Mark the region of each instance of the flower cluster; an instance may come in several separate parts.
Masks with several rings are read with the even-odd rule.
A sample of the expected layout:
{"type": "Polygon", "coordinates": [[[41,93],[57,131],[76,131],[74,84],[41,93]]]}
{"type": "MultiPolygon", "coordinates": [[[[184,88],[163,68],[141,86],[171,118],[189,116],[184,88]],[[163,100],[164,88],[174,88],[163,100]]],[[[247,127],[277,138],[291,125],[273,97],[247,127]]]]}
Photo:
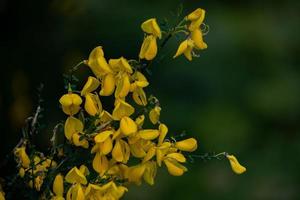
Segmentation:
{"type": "MultiPolygon", "coordinates": [[[[91,70],[92,74],[87,79],[81,90],[76,90],[71,78],[67,84],[68,91],[59,100],[62,110],[67,116],[63,124],[64,142],[58,145],[53,144],[51,156],[47,157],[37,151],[26,154],[26,142],[15,149],[15,156],[19,164],[19,176],[27,181],[27,185],[39,192],[46,178],[48,185],[45,190],[52,184],[53,188],[41,194],[55,200],[64,200],[105,199],[118,200],[127,192],[130,184],[140,185],[143,181],[151,185],[155,182],[157,169],[164,166],[172,176],[182,176],[188,169],[183,165],[187,161],[186,156],[197,149],[197,141],[194,137],[179,140],[169,136],[167,125],[160,120],[161,107],[158,99],[152,95],[147,95],[145,89],[150,85],[144,72],[151,62],[157,55],[159,49],[175,34],[185,33],[185,39],[179,46],[174,58],[182,54],[189,60],[196,56],[195,51],[206,49],[207,45],[203,40],[203,32],[202,28],[205,12],[202,8],[198,8],[187,16],[175,27],[167,31],[162,31],[154,17],[142,23],[141,28],[144,33],[144,39],[140,49],[138,60],[128,59],[124,57],[107,59],[101,46],[94,48],[90,53],[88,59],[81,62],[91,70]],[[164,39],[159,47],[158,39],[164,39]]],[[[247,171],[232,154],[220,153],[227,157],[234,172],[240,174],[247,171]]],[[[4,194],[1,190],[0,200],[4,199],[4,194]]],[[[55,143],[56,137],[55,133],[51,141],[55,143]]]]}

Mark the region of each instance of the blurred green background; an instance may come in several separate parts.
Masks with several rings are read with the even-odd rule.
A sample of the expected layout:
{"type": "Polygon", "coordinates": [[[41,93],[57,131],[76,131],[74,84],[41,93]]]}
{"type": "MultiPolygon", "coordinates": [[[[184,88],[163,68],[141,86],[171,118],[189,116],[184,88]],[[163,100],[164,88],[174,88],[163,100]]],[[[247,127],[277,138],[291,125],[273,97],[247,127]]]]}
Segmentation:
{"type": "MultiPolygon", "coordinates": [[[[1,161],[7,155],[18,141],[25,118],[31,114],[37,103],[37,88],[41,82],[45,85],[42,95],[44,99],[44,120],[47,125],[38,145],[46,149],[53,124],[65,118],[59,108],[58,98],[64,93],[62,74],[81,60],[86,59],[91,49],[102,44],[107,58],[116,58],[122,56],[136,59],[143,37],[140,25],[145,19],[153,17],[160,19],[173,17],[172,13],[182,4],[186,14],[198,7],[204,8],[207,12],[205,23],[210,26],[210,32],[205,38],[209,48],[201,53],[199,58],[190,63],[183,58],[171,60],[179,41],[173,38],[163,53],[168,58],[151,66],[153,75],[148,78],[152,84],[148,91],[159,97],[162,107],[162,120],[168,124],[171,133],[180,133],[184,131],[200,140],[198,153],[227,151],[235,154],[248,169],[247,173],[240,176],[233,174],[227,161],[216,161],[204,162],[200,160],[188,165],[190,171],[181,177],[170,177],[165,170],[160,170],[154,186],[131,187],[124,199],[142,199],[146,200],[161,199],[250,199],[300,199],[300,133],[300,13],[300,2],[296,0],[282,1],[236,1],[232,0],[224,1],[135,0],[127,1],[105,0],[88,0],[16,1],[2,0],[0,4],[1,21],[1,47],[0,51],[1,65],[0,103],[1,115],[1,161]]],[[[1,176],[11,172],[13,167],[1,169],[1,176]]],[[[85,70],[81,70],[81,76],[85,75],[85,70]]]]}

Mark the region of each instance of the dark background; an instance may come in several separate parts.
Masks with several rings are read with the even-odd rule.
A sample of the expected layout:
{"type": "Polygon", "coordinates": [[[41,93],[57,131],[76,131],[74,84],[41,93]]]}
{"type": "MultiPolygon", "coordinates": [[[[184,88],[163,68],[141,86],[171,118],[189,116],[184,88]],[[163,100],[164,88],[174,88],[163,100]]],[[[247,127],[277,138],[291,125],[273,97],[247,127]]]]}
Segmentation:
{"type": "MultiPolygon", "coordinates": [[[[259,199],[299,199],[300,177],[299,167],[300,163],[300,122],[300,58],[300,26],[299,1],[262,1],[258,0],[246,1],[216,1],[142,0],[123,1],[109,0],[62,0],[44,1],[38,0],[24,1],[0,0],[1,23],[0,62],[0,105],[1,161],[7,155],[18,141],[25,118],[31,115],[37,103],[37,89],[40,83],[44,83],[43,97],[45,110],[43,119],[47,126],[39,140],[39,146],[46,149],[53,125],[65,117],[59,109],[58,99],[64,92],[62,74],[81,60],[86,59],[91,49],[102,44],[107,58],[116,58],[122,55],[128,58],[136,58],[142,41],[143,35],[139,24],[149,17],[172,18],[171,12],[176,10],[181,3],[185,14],[200,6],[207,11],[205,22],[210,25],[210,32],[205,38],[209,48],[202,52],[199,58],[190,63],[183,58],[174,60],[166,59],[152,67],[153,74],[149,79],[151,83],[150,91],[159,98],[162,106],[162,120],[167,123],[172,133],[178,133],[185,131],[199,140],[199,153],[228,151],[235,154],[248,169],[247,173],[239,176],[232,173],[227,161],[217,161],[203,162],[199,160],[192,164],[188,164],[189,172],[181,177],[170,177],[164,169],[159,172],[154,186],[131,187],[124,199],[259,199]]],[[[175,51],[179,41],[173,38],[163,53],[171,58],[175,51]]],[[[14,168],[1,170],[1,177],[14,168]]],[[[80,70],[79,76],[86,75],[87,70],[80,70]]]]}

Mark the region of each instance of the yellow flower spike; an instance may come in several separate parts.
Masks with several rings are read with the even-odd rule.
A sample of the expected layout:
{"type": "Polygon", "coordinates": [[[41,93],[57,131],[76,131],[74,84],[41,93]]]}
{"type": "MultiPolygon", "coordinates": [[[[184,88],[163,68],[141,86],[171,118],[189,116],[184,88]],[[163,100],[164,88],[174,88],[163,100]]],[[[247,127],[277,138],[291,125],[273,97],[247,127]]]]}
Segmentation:
{"type": "Polygon", "coordinates": [[[78,113],[80,109],[80,106],[82,102],[82,100],[80,96],[76,94],[70,93],[62,96],[59,101],[62,106],[63,112],[68,115],[74,115],[78,113]]]}
{"type": "Polygon", "coordinates": [[[207,44],[203,41],[203,37],[202,32],[199,28],[191,32],[191,39],[194,41],[195,47],[201,50],[205,49],[207,48],[207,44]]]}
{"type": "Polygon", "coordinates": [[[184,163],[186,162],[186,159],[183,154],[179,153],[169,153],[171,154],[167,154],[166,158],[170,158],[174,159],[179,162],[184,163]]]}
{"type": "Polygon", "coordinates": [[[96,75],[97,78],[99,78],[108,73],[112,73],[112,71],[110,68],[110,67],[104,57],[104,53],[101,46],[97,46],[99,47],[94,48],[91,52],[88,59],[87,64],[95,75],[96,75]]]}
{"type": "Polygon", "coordinates": [[[152,123],[153,125],[154,123],[154,125],[158,123],[160,115],[161,109],[161,107],[157,106],[155,106],[149,113],[149,118],[152,123]]]}
{"type": "Polygon", "coordinates": [[[158,140],[158,145],[161,145],[163,142],[168,132],[168,128],[165,124],[161,123],[159,126],[159,130],[160,134],[158,140]]]}
{"type": "Polygon", "coordinates": [[[143,159],[142,163],[145,163],[150,160],[155,156],[156,152],[156,147],[154,146],[152,147],[148,150],[148,151],[146,155],[143,159]]]}
{"type": "Polygon", "coordinates": [[[100,81],[97,79],[91,76],[89,76],[88,79],[81,92],[81,96],[85,96],[87,94],[92,92],[98,88],[100,84],[100,81]]]}
{"type": "Polygon", "coordinates": [[[98,143],[105,142],[103,141],[107,140],[108,137],[114,133],[115,132],[111,130],[107,130],[105,131],[104,131],[96,135],[94,139],[95,142],[98,143]]]}
{"type": "Polygon", "coordinates": [[[86,111],[89,115],[94,116],[101,113],[102,111],[102,105],[100,100],[98,96],[99,95],[91,94],[93,93],[88,93],[87,95],[86,93],[85,99],[85,103],[84,107],[86,111]]]}
{"type": "Polygon", "coordinates": [[[94,170],[100,174],[100,176],[103,176],[108,169],[109,167],[109,162],[106,156],[105,155],[101,155],[101,153],[97,152],[99,153],[96,153],[95,157],[94,157],[92,165],[94,170]]]}
{"type": "Polygon", "coordinates": [[[115,85],[116,83],[115,78],[113,74],[109,73],[110,74],[105,75],[102,81],[102,83],[101,90],[99,94],[102,96],[108,96],[112,95],[115,89],[115,85]]]}
{"type": "Polygon", "coordinates": [[[152,35],[149,35],[145,37],[140,50],[139,57],[140,59],[153,60],[157,54],[157,44],[156,37],[152,35]]]}
{"type": "Polygon", "coordinates": [[[141,27],[143,31],[149,34],[151,34],[161,39],[161,35],[162,36],[160,28],[155,18],[150,18],[152,19],[149,19],[142,23],[141,27]]]}
{"type": "Polygon", "coordinates": [[[115,96],[117,98],[123,98],[127,96],[130,90],[130,82],[129,77],[127,73],[122,73],[120,76],[122,77],[116,81],[116,85],[115,96]]]}
{"type": "Polygon", "coordinates": [[[141,164],[139,165],[133,166],[128,169],[128,177],[127,177],[129,182],[131,183],[135,183],[136,185],[140,185],[142,180],[143,175],[145,170],[145,165],[141,164]]]}
{"type": "Polygon", "coordinates": [[[62,198],[64,191],[63,176],[60,174],[56,175],[56,176],[53,183],[53,191],[56,196],[61,196],[62,198]]]}
{"type": "Polygon", "coordinates": [[[152,161],[145,163],[145,170],[143,176],[144,180],[150,185],[154,185],[154,180],[156,176],[157,170],[157,165],[155,161],[152,161]]]}
{"type": "Polygon", "coordinates": [[[80,146],[86,149],[89,147],[89,144],[87,140],[85,139],[80,139],[81,135],[77,133],[74,133],[72,136],[72,140],[75,146],[80,146]]]}
{"type": "Polygon", "coordinates": [[[133,72],[132,69],[132,68],[128,62],[124,57],[122,57],[118,59],[111,59],[109,60],[109,64],[115,72],[120,72],[118,71],[125,72],[126,72],[130,74],[133,72]]]}
{"type": "Polygon", "coordinates": [[[152,140],[158,137],[159,135],[159,131],[154,129],[143,129],[145,130],[140,130],[138,133],[141,138],[147,140],[152,140]]]}
{"type": "Polygon", "coordinates": [[[186,58],[190,61],[192,61],[192,53],[194,46],[194,42],[190,39],[186,39],[188,40],[185,40],[180,44],[176,53],[173,57],[174,58],[175,58],[183,54],[184,54],[186,58]]]}
{"type": "Polygon", "coordinates": [[[127,136],[137,132],[137,126],[135,122],[130,118],[125,116],[125,117],[122,118],[120,122],[120,128],[122,133],[127,136]]]}
{"type": "Polygon", "coordinates": [[[144,115],[142,115],[138,116],[135,120],[136,125],[137,123],[138,129],[141,129],[144,123],[145,117],[144,115]]]}
{"type": "Polygon", "coordinates": [[[67,174],[65,177],[66,182],[73,184],[76,183],[85,184],[83,185],[87,184],[87,180],[83,173],[76,167],[73,167],[67,174]]]}
{"type": "Polygon", "coordinates": [[[138,105],[145,106],[147,105],[147,99],[146,95],[144,91],[141,87],[135,87],[137,88],[133,91],[132,95],[133,99],[138,105]]]}
{"type": "Polygon", "coordinates": [[[118,120],[119,120],[123,117],[125,116],[129,116],[133,114],[135,110],[131,105],[120,99],[119,99],[116,104],[112,114],[113,118],[113,119],[118,120]]]}
{"type": "Polygon", "coordinates": [[[88,176],[90,174],[89,170],[85,165],[81,165],[79,169],[80,171],[84,176],[88,176]]]}
{"type": "Polygon", "coordinates": [[[196,150],[197,148],[197,140],[193,138],[188,138],[190,139],[186,139],[175,143],[175,148],[176,148],[182,151],[192,152],[196,150]]]}
{"type": "Polygon", "coordinates": [[[245,172],[246,170],[246,168],[240,164],[234,155],[226,155],[226,156],[230,163],[232,170],[237,174],[241,174],[245,172]]]}
{"type": "Polygon", "coordinates": [[[78,119],[74,117],[70,116],[72,117],[68,117],[65,123],[64,128],[65,137],[69,140],[71,140],[73,135],[73,134],[82,132],[84,127],[82,122],[78,119]]]}
{"type": "Polygon", "coordinates": [[[173,159],[164,159],[164,162],[166,166],[169,173],[174,176],[179,176],[183,175],[183,173],[187,171],[187,168],[186,168],[175,160],[173,159]]]}
{"type": "Polygon", "coordinates": [[[14,154],[15,152],[15,154],[18,158],[20,160],[21,164],[24,168],[28,168],[30,164],[30,159],[26,152],[25,147],[19,147],[21,148],[16,148],[14,154]]]}

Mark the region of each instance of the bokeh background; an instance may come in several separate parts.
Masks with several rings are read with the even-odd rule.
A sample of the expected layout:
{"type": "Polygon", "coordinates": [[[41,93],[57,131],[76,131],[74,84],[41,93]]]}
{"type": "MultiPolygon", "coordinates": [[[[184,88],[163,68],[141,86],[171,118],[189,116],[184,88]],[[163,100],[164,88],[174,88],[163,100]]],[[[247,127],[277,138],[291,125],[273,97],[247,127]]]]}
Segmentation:
{"type": "MultiPolygon", "coordinates": [[[[227,151],[235,154],[248,169],[247,173],[240,176],[233,174],[226,160],[205,162],[198,160],[188,165],[190,171],[181,177],[170,177],[165,170],[160,171],[154,186],[132,187],[123,199],[212,199],[259,199],[300,199],[300,133],[300,36],[300,4],[299,0],[275,1],[265,1],[255,0],[237,1],[231,0],[225,1],[133,0],[129,1],[105,0],[62,0],[42,1],[38,0],[24,1],[1,0],[0,5],[1,23],[0,56],[1,60],[0,85],[0,107],[1,159],[2,161],[18,141],[25,118],[31,115],[37,103],[37,89],[40,83],[44,84],[43,96],[45,132],[40,138],[39,146],[46,148],[53,124],[65,118],[59,108],[58,98],[64,93],[62,74],[81,60],[86,59],[91,49],[99,44],[103,46],[107,58],[116,58],[122,55],[128,58],[136,58],[143,38],[140,25],[146,18],[155,17],[161,19],[174,17],[173,13],[181,3],[185,14],[200,6],[207,10],[206,22],[210,27],[210,33],[204,38],[210,48],[200,53],[200,58],[190,63],[183,58],[173,60],[167,58],[151,67],[153,74],[149,78],[153,88],[148,90],[159,98],[162,106],[162,118],[169,126],[172,133],[179,133],[183,131],[199,139],[199,148],[198,153],[227,151]]],[[[173,37],[164,52],[165,56],[171,58],[175,51],[179,41],[173,37]]],[[[1,176],[11,172],[13,166],[1,168],[1,176]]],[[[79,76],[85,75],[87,70],[80,70],[79,76]]]]}

